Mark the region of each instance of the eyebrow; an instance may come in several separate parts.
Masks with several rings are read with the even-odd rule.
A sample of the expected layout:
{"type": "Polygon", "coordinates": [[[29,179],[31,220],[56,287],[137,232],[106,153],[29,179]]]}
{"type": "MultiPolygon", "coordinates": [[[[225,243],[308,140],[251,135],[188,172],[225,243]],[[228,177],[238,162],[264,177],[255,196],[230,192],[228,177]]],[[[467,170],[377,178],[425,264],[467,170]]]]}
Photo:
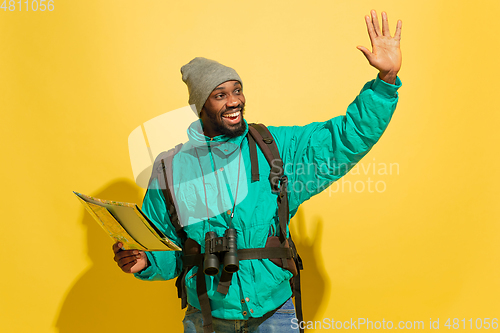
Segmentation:
{"type": "MultiPolygon", "coordinates": [[[[221,90],[225,89],[225,87],[224,87],[218,87],[216,88],[212,91],[221,90]]],[[[234,85],[235,86],[240,85],[240,82],[236,81],[234,85]]]]}

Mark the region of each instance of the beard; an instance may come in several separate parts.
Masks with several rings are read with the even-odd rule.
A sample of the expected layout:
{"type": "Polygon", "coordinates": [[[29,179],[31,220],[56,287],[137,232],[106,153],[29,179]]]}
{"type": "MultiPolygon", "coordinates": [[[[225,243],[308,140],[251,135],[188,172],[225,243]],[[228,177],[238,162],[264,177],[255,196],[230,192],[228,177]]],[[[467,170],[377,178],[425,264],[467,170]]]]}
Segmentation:
{"type": "Polygon", "coordinates": [[[216,114],[213,114],[209,112],[206,113],[211,122],[212,128],[213,130],[231,138],[237,137],[243,134],[246,130],[247,125],[244,120],[244,104],[240,104],[239,106],[222,110],[216,114]],[[234,110],[239,108],[241,109],[240,114],[240,120],[237,124],[229,126],[224,121],[222,115],[226,113],[230,113],[234,110]]]}

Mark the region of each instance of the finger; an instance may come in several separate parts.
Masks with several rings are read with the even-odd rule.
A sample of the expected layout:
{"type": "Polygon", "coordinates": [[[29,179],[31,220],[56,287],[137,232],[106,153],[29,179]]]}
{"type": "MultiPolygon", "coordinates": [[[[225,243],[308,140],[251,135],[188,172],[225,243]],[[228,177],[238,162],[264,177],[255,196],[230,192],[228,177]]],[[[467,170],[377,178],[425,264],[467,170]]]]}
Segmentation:
{"type": "Polygon", "coordinates": [[[121,242],[116,242],[115,244],[114,242],[112,249],[113,247],[113,251],[115,254],[119,252],[121,249],[123,245],[121,242]]]}
{"type": "Polygon", "coordinates": [[[372,10],[371,13],[372,20],[373,26],[378,37],[382,35],[379,24],[377,14],[375,10],[372,10]]]}
{"type": "Polygon", "coordinates": [[[115,254],[114,259],[117,262],[122,259],[124,258],[131,257],[135,258],[136,257],[140,254],[139,253],[137,250],[128,250],[124,251],[119,251],[119,252],[115,254]]]}
{"type": "Polygon", "coordinates": [[[396,41],[400,41],[401,40],[401,36],[402,22],[401,20],[398,20],[396,30],[394,37],[394,38],[396,41]]]}
{"type": "Polygon", "coordinates": [[[126,273],[130,273],[132,268],[133,268],[133,267],[137,262],[138,261],[133,261],[131,262],[130,262],[122,266],[120,266],[123,272],[124,271],[126,273]]]}
{"type": "Polygon", "coordinates": [[[388,20],[386,12],[382,12],[382,27],[383,35],[391,37],[388,23],[388,20]]]}
{"type": "Polygon", "coordinates": [[[119,267],[123,269],[125,265],[126,266],[132,264],[132,266],[136,263],[137,263],[138,258],[134,257],[129,257],[119,260],[118,263],[119,267]]]}
{"type": "Polygon", "coordinates": [[[377,35],[374,29],[371,18],[367,15],[365,18],[366,23],[368,32],[370,39],[372,48],[374,43],[373,42],[377,36],[377,35]]]}
{"type": "Polygon", "coordinates": [[[370,63],[374,56],[366,47],[361,46],[357,46],[357,49],[361,51],[365,56],[370,63]]]}

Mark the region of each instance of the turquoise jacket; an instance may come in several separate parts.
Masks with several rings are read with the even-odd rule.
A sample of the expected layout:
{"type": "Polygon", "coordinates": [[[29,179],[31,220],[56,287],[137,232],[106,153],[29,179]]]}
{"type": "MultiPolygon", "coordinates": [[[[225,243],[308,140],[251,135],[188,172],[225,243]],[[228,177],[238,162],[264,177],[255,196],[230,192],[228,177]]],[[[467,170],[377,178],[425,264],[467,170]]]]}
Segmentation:
{"type": "MultiPolygon", "coordinates": [[[[230,224],[237,230],[237,249],[264,247],[268,237],[275,234],[279,227],[277,215],[277,194],[272,192],[269,180],[270,167],[259,148],[258,155],[260,181],[252,182],[248,141],[245,134],[235,138],[220,136],[211,139],[203,135],[199,122],[194,122],[188,130],[189,140],[174,158],[172,167],[175,193],[180,220],[188,236],[198,242],[204,251],[204,236],[207,231],[214,231],[221,237],[230,224]],[[230,219],[234,206],[234,218],[230,219]]],[[[395,86],[382,81],[378,78],[368,82],[348,108],[345,116],[339,116],[324,122],[317,122],[304,126],[280,127],[268,127],[276,142],[289,180],[289,197],[290,217],[294,216],[300,204],[326,188],[345,174],[368,153],[384,132],[396,107],[398,99],[397,89],[402,85],[398,77],[395,86]]],[[[284,303],[292,295],[289,280],[292,276],[290,272],[277,266],[267,259],[259,260],[241,260],[239,271],[233,275],[228,294],[224,295],[216,291],[220,275],[206,278],[207,288],[214,317],[226,319],[247,319],[251,317],[260,317],[284,303]]],[[[147,252],[150,267],[134,275],[139,279],[152,281],[172,279],[179,275],[182,269],[181,252],[147,252]]],[[[154,181],[150,185],[143,203],[143,211],[167,236],[180,246],[180,242],[170,221],[158,183],[154,181]]],[[[196,290],[196,266],[185,277],[189,304],[200,309],[196,290]]]]}

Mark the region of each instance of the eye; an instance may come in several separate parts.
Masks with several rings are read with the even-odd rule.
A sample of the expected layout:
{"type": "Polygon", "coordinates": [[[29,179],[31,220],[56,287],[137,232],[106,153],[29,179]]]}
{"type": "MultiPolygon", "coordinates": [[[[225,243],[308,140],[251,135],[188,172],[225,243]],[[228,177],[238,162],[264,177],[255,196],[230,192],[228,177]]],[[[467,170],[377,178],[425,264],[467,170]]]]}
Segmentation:
{"type": "Polygon", "coordinates": [[[235,92],[234,90],[235,94],[240,94],[241,92],[241,88],[236,89],[235,92]]]}
{"type": "Polygon", "coordinates": [[[222,99],[224,96],[224,94],[218,94],[214,96],[216,97],[214,98],[218,99],[222,99]]]}

